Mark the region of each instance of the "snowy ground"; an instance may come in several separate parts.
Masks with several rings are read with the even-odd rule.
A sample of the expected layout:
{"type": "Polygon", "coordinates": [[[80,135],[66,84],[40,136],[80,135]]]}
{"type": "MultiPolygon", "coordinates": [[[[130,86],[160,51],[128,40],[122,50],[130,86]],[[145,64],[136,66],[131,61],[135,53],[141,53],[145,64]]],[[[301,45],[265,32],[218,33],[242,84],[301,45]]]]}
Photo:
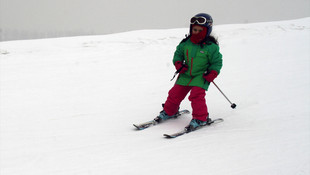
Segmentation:
{"type": "MultiPolygon", "coordinates": [[[[153,30],[136,31],[110,35],[4,42],[0,42],[0,159],[0,175],[90,175],[115,174],[146,174],[150,175],[165,174],[256,175],[310,175],[310,167],[310,18],[296,20],[264,23],[214,26],[214,32],[219,38],[224,64],[221,75],[215,81],[229,98],[238,105],[236,109],[231,109],[229,104],[214,86],[210,87],[206,97],[211,118],[222,117],[224,122],[172,140],[164,139],[162,134],[174,132],[186,126],[191,119],[191,115],[186,115],[181,118],[141,131],[134,130],[132,124],[149,120],[155,117],[161,109],[161,103],[165,101],[168,91],[175,83],[169,81],[175,71],[171,61],[176,46],[189,29],[153,30]]],[[[191,109],[189,101],[185,99],[180,108],[191,109]]]]}

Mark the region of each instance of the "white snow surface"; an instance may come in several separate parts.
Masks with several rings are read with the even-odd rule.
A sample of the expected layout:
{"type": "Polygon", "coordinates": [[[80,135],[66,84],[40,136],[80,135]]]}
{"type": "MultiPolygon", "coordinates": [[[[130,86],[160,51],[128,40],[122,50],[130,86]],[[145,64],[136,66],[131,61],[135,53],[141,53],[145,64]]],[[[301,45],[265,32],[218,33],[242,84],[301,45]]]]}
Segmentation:
{"type": "MultiPolygon", "coordinates": [[[[135,130],[132,124],[151,120],[162,110],[161,103],[165,102],[169,90],[174,85],[174,81],[170,81],[175,70],[171,61],[176,47],[188,32],[187,28],[163,30],[143,30],[99,36],[85,36],[64,38],[0,42],[0,126],[1,152],[0,175],[66,175],[143,174],[154,175],[161,174],[165,175],[178,174],[243,175],[310,175],[310,169],[310,25],[310,17],[296,20],[249,24],[220,25],[213,28],[214,35],[218,37],[224,64],[221,73],[215,81],[232,102],[237,104],[237,109],[231,109],[229,103],[212,84],[206,96],[210,118],[224,118],[224,122],[204,128],[175,139],[165,139],[162,134],[175,132],[185,127],[191,119],[190,113],[181,117],[142,131],[135,130]]],[[[181,104],[181,109],[192,109],[187,97],[181,104]]]]}

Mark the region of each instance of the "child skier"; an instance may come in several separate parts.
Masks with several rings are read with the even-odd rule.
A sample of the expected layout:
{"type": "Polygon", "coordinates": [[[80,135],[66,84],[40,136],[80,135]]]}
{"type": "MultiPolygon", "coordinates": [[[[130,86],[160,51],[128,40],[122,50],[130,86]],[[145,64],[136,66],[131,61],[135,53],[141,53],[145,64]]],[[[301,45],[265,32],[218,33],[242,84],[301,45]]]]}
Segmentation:
{"type": "Polygon", "coordinates": [[[219,50],[218,42],[214,37],[210,35],[212,31],[213,20],[210,15],[204,13],[200,13],[191,18],[190,23],[190,34],[184,39],[181,42],[177,47],[173,59],[173,63],[176,69],[181,71],[175,84],[169,92],[168,97],[164,105],[164,109],[160,113],[158,117],[154,119],[160,122],[174,117],[178,112],[180,104],[189,92],[190,92],[189,100],[191,101],[192,111],[192,119],[186,129],[190,131],[197,129],[199,126],[206,125],[210,120],[208,110],[205,99],[205,91],[207,91],[210,84],[218,75],[222,67],[222,56],[219,50]]]}

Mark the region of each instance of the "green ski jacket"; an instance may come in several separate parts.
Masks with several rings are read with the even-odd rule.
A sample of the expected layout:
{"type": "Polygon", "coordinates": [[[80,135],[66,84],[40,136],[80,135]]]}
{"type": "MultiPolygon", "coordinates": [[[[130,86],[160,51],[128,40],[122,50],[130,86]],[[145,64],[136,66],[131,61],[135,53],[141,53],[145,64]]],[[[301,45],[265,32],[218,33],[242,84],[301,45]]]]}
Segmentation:
{"type": "Polygon", "coordinates": [[[180,74],[175,84],[186,86],[197,86],[207,90],[211,82],[207,82],[203,77],[203,74],[207,71],[215,70],[219,74],[222,67],[222,55],[219,51],[219,46],[211,42],[203,45],[203,48],[201,48],[200,44],[195,44],[188,40],[178,45],[176,50],[174,54],[173,63],[174,65],[177,60],[183,62],[188,66],[188,70],[184,73],[180,74]]]}

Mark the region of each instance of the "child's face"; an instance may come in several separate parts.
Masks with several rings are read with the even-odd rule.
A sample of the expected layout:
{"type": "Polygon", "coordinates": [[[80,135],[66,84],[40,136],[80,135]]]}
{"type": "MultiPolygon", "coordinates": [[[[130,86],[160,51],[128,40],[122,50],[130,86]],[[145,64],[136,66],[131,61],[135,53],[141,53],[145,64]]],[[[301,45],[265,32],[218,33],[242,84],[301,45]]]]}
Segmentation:
{"type": "Polygon", "coordinates": [[[203,27],[196,25],[192,28],[192,34],[197,34],[203,31],[203,27]]]}

